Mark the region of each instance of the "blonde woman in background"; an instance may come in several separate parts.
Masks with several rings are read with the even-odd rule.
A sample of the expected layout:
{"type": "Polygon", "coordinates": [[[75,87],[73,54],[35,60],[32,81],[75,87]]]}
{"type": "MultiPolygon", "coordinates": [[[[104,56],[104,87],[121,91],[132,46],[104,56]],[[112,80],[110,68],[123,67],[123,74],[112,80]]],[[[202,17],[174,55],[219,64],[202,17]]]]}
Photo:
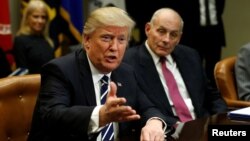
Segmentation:
{"type": "Polygon", "coordinates": [[[39,73],[40,73],[40,70],[41,66],[50,60],[54,58],[54,52],[53,43],[48,33],[49,21],[49,16],[48,9],[46,5],[43,1],[37,0],[33,0],[28,3],[28,4],[24,12],[21,23],[20,28],[15,37],[14,42],[13,50],[17,68],[24,68],[28,69],[30,74],[39,73]]]}

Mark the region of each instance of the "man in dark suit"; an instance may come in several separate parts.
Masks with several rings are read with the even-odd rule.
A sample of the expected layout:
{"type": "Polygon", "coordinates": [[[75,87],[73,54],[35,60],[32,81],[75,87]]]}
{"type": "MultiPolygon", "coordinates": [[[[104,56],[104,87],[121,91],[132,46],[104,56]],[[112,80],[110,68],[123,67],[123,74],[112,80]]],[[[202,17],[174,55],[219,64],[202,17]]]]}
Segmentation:
{"type": "Polygon", "coordinates": [[[42,68],[41,77],[41,88],[35,108],[31,129],[29,136],[28,141],[102,141],[104,136],[100,134],[106,125],[110,125],[111,122],[114,126],[114,133],[111,137],[115,140],[134,133],[141,130],[141,140],[160,141],[164,139],[164,117],[155,107],[138,86],[135,74],[132,68],[125,64],[121,63],[127,45],[129,40],[129,36],[134,25],[134,21],[121,9],[114,7],[104,7],[96,10],[91,13],[85,24],[83,34],[83,45],[85,50],[81,49],[74,52],[68,55],[51,61],[42,68]],[[100,101],[102,98],[100,94],[103,83],[99,82],[104,75],[112,79],[104,83],[110,83],[109,92],[106,98],[106,103],[102,105],[100,101]],[[140,123],[142,123],[143,129],[139,128],[140,123]]]}
{"type": "Polygon", "coordinates": [[[217,91],[212,92],[208,89],[201,61],[199,54],[194,49],[178,44],[181,38],[183,26],[183,21],[179,14],[175,11],[169,8],[163,8],[156,11],[151,19],[151,21],[146,24],[145,29],[147,39],[145,43],[140,46],[133,47],[128,49],[125,54],[124,61],[134,67],[138,76],[139,84],[150,99],[161,111],[167,118],[167,124],[174,125],[182,121],[176,111],[177,109],[170,96],[169,90],[170,90],[162,72],[160,59],[161,57],[168,58],[166,62],[167,66],[173,74],[176,81],[178,89],[188,108],[188,110],[191,115],[191,120],[217,113],[224,112],[228,109],[227,108],[225,103],[217,91]]]}
{"type": "Polygon", "coordinates": [[[6,53],[3,51],[1,47],[0,48],[0,78],[7,77],[11,72],[11,68],[9,63],[6,57],[6,53]]]}
{"type": "MultiPolygon", "coordinates": [[[[137,3],[133,0],[126,0],[126,7],[128,12],[136,21],[136,28],[139,32],[139,34],[138,41],[131,42],[131,44],[136,45],[143,43],[146,38],[144,31],[145,23],[150,20],[150,15],[155,11],[160,8],[164,7],[168,7],[173,9],[179,13],[183,19],[185,26],[183,30],[183,34],[181,39],[180,44],[186,45],[193,48],[197,50],[204,64],[205,71],[208,79],[209,85],[212,88],[217,89],[216,86],[213,74],[214,67],[217,62],[221,59],[221,55],[222,49],[226,45],[224,29],[223,21],[222,17],[224,10],[225,4],[225,0],[164,0],[144,1],[141,3],[137,3]],[[134,7],[140,7],[140,10],[134,10],[134,7]]],[[[135,33],[134,37],[138,36],[135,33]]]]}

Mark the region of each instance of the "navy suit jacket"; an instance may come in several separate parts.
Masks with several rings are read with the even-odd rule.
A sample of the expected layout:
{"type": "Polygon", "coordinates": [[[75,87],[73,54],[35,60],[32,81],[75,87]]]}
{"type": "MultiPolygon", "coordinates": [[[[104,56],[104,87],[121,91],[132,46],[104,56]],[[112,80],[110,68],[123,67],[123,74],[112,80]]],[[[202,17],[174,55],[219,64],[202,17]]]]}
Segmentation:
{"type": "MultiPolygon", "coordinates": [[[[51,61],[43,67],[41,75],[42,76],[40,93],[38,98],[33,117],[32,125],[28,141],[80,141],[96,140],[97,133],[92,136],[88,136],[87,133],[89,123],[92,112],[96,105],[94,85],[93,84],[92,76],[86,54],[82,49],[74,52],[68,55],[51,61]]],[[[138,87],[134,71],[127,64],[121,64],[117,69],[112,72],[111,76],[111,80],[115,82],[118,86],[117,97],[124,97],[128,100],[126,104],[132,106],[140,114],[142,118],[141,122],[144,123],[149,117],[157,116],[163,119],[163,115],[154,107],[152,103],[138,87]]],[[[123,122],[119,124],[119,132],[120,137],[131,134],[139,125],[136,120],[135,122],[123,122]]],[[[140,134],[140,127],[138,132],[140,134]]]]}
{"type": "MultiPolygon", "coordinates": [[[[198,53],[194,50],[188,47],[182,45],[178,45],[175,49],[171,55],[176,62],[187,89],[189,93],[194,107],[195,113],[198,118],[221,112],[225,112],[227,109],[225,102],[217,91],[212,92],[206,85],[206,80],[200,58],[198,53]]],[[[144,91],[150,99],[161,111],[165,115],[167,119],[167,124],[174,124],[179,118],[175,117],[171,109],[171,107],[166,95],[162,84],[151,56],[146,48],[144,44],[143,45],[129,48],[126,53],[123,61],[133,66],[138,76],[140,86],[144,91]]]]}

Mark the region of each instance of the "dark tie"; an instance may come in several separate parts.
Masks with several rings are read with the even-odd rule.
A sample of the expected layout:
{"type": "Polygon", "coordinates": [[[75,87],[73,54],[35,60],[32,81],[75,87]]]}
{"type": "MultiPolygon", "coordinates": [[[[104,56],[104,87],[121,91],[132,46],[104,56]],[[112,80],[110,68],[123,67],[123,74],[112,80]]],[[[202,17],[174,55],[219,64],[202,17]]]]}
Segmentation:
{"type": "Polygon", "coordinates": [[[192,118],[191,114],[186,105],[182,97],[181,96],[179,91],[177,85],[176,81],[172,73],[166,66],[166,59],[165,57],[161,57],[160,60],[163,74],[168,88],[170,97],[172,101],[176,111],[176,113],[178,116],[180,120],[180,121],[184,122],[192,120],[192,118]]]}
{"type": "MultiPolygon", "coordinates": [[[[107,125],[102,129],[101,133],[102,131],[102,141],[113,141],[114,139],[113,123],[111,123],[107,125]]],[[[101,104],[105,104],[106,100],[106,97],[108,93],[108,83],[109,77],[105,75],[101,78],[101,103],[101,104]]]]}

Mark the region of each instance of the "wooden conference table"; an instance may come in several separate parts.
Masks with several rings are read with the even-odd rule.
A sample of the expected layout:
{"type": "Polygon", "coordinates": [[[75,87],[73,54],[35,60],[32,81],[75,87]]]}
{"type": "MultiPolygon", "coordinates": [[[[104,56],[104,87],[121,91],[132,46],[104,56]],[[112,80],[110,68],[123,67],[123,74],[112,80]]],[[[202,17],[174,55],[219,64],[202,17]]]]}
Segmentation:
{"type": "MultiPolygon", "coordinates": [[[[174,138],[168,138],[167,141],[208,141],[208,127],[210,126],[217,125],[215,126],[226,125],[247,125],[247,128],[250,128],[250,121],[240,121],[232,120],[227,117],[227,113],[221,113],[223,114],[219,114],[204,118],[197,119],[186,123],[181,125],[182,126],[177,127],[175,132],[172,136],[176,137],[174,138]]],[[[134,141],[132,138],[134,137],[129,137],[127,138],[121,139],[121,141],[134,141]]]]}
{"type": "Polygon", "coordinates": [[[208,141],[208,127],[211,126],[220,126],[222,127],[226,125],[227,127],[229,124],[229,128],[230,126],[239,125],[246,125],[248,129],[249,127],[250,129],[250,122],[248,121],[246,121],[232,120],[227,117],[227,113],[222,113],[224,114],[219,114],[211,116],[206,118],[202,118],[191,121],[184,124],[183,125],[179,132],[177,126],[177,130],[175,134],[177,134],[179,138],[175,140],[173,138],[173,141],[208,141]]]}

